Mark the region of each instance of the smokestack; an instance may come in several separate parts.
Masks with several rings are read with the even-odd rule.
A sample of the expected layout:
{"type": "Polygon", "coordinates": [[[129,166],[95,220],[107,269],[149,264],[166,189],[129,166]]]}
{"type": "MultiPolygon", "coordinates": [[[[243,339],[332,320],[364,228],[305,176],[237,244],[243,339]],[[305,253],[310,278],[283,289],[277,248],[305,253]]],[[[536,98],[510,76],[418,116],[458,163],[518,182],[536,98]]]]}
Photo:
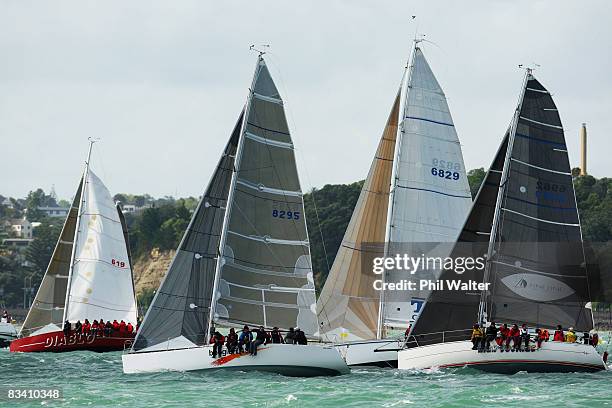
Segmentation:
{"type": "Polygon", "coordinates": [[[587,136],[586,123],[582,123],[582,126],[580,132],[580,175],[582,176],[587,175],[587,136]]]}

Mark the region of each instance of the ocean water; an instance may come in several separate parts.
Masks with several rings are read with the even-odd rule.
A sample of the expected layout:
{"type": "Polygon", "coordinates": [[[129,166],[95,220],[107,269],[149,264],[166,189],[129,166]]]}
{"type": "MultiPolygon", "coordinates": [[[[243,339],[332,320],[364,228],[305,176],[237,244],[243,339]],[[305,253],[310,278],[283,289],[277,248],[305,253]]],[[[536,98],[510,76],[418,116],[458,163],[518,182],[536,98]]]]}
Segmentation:
{"type": "Polygon", "coordinates": [[[0,352],[0,388],[49,388],[58,387],[63,390],[63,399],[47,401],[9,401],[4,394],[0,400],[0,407],[73,407],[92,406],[115,407],[312,407],[477,407],[481,406],[494,407],[589,407],[612,406],[612,371],[587,374],[531,374],[521,373],[509,376],[481,373],[472,369],[458,369],[433,372],[409,372],[391,369],[358,369],[347,375],[337,377],[303,378],[290,378],[272,374],[251,372],[223,372],[163,373],[140,375],[126,375],[121,372],[121,352],[99,354],[90,352],[14,354],[3,348],[0,352]]]}

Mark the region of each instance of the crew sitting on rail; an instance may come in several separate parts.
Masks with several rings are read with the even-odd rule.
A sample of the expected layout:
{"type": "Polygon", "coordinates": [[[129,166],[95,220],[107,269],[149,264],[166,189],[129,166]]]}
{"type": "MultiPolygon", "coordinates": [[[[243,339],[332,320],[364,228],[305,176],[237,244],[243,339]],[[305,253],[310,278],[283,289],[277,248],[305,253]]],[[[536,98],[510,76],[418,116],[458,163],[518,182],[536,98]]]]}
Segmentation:
{"type": "Polygon", "coordinates": [[[113,326],[110,320],[107,320],[104,327],[104,335],[108,337],[110,337],[112,333],[113,330],[113,326]]]}
{"type": "Polygon", "coordinates": [[[507,324],[504,323],[499,330],[499,334],[497,339],[496,340],[496,341],[502,352],[504,351],[504,346],[507,342],[509,335],[510,330],[507,325],[507,324]]]}
{"type": "Polygon", "coordinates": [[[253,336],[248,326],[246,325],[245,325],[239,337],[238,343],[239,351],[241,354],[243,351],[243,347],[245,351],[250,351],[250,344],[253,339],[253,336]]]}
{"type": "Polygon", "coordinates": [[[258,330],[256,331],[256,335],[255,340],[251,342],[250,353],[253,356],[257,356],[257,347],[267,342],[267,337],[268,337],[266,332],[263,326],[260,326],[258,330]]]}
{"type": "Polygon", "coordinates": [[[518,325],[514,324],[510,329],[508,335],[508,337],[506,341],[506,351],[510,351],[510,350],[514,351],[519,349],[520,347],[520,331],[518,327],[518,325]],[[510,341],[512,341],[513,345],[512,349],[510,349],[510,341]]]}
{"type": "Polygon", "coordinates": [[[235,354],[239,353],[238,342],[238,336],[236,333],[234,328],[230,328],[230,330],[227,336],[226,337],[226,346],[229,354],[235,354]]]}
{"type": "Polygon", "coordinates": [[[284,342],[283,336],[282,335],[278,327],[273,327],[273,328],[270,334],[272,344],[283,344],[284,342]]]}
{"type": "Polygon", "coordinates": [[[565,341],[565,336],[561,325],[558,325],[556,331],[554,332],[553,341],[557,341],[561,342],[565,341]]]}
{"type": "MultiPolygon", "coordinates": [[[[522,324],[521,328],[520,329],[520,333],[521,341],[524,347],[524,350],[529,351],[529,349],[530,335],[526,324],[522,324]]],[[[520,345],[519,343],[519,347],[520,349],[520,345]]]]}
{"type": "Polygon", "coordinates": [[[119,330],[119,322],[115,319],[112,324],[113,331],[118,332],[119,330]]]}
{"type": "Polygon", "coordinates": [[[126,323],[123,321],[125,320],[121,320],[119,324],[119,333],[122,335],[126,333],[126,328],[127,330],[126,323]]]}
{"type": "Polygon", "coordinates": [[[63,328],[63,332],[65,337],[68,337],[70,334],[71,329],[71,325],[69,321],[67,319],[64,323],[63,328]]]}
{"type": "Polygon", "coordinates": [[[126,331],[128,334],[132,334],[134,330],[134,328],[131,322],[128,322],[126,326],[126,331]]]}
{"type": "Polygon", "coordinates": [[[85,320],[82,326],[82,331],[80,331],[84,334],[89,334],[91,330],[91,325],[88,319],[85,319],[85,320]]]}
{"type": "Polygon", "coordinates": [[[542,343],[548,341],[550,336],[548,330],[546,329],[537,328],[536,331],[536,339],[537,349],[541,348],[542,343]]]}
{"type": "Polygon", "coordinates": [[[295,331],[293,327],[290,327],[289,330],[285,336],[285,343],[288,344],[296,344],[295,339],[295,331]]]}
{"type": "Polygon", "coordinates": [[[294,344],[303,345],[307,345],[307,338],[304,332],[298,327],[295,328],[295,333],[294,344]]]}
{"type": "Polygon", "coordinates": [[[222,355],[222,348],[226,338],[217,331],[214,331],[212,337],[211,335],[210,344],[213,344],[213,358],[217,358],[217,354],[220,358],[222,355]]]}
{"type": "Polygon", "coordinates": [[[82,330],[82,322],[81,324],[80,320],[76,320],[78,321],[75,324],[75,333],[80,334],[81,334],[82,330]]]}
{"type": "Polygon", "coordinates": [[[105,328],[105,322],[101,318],[99,322],[98,325],[98,332],[99,336],[104,336],[105,328]]]}
{"type": "MultiPolygon", "coordinates": [[[[492,322],[486,330],[485,333],[486,351],[490,351],[490,343],[496,339],[498,331],[498,329],[495,323],[496,322],[492,322]]],[[[484,343],[482,346],[481,344],[481,349],[485,347],[484,343]]]]}
{"type": "Polygon", "coordinates": [[[483,340],[483,334],[482,330],[479,325],[480,324],[474,324],[472,331],[471,338],[471,340],[473,344],[472,350],[476,350],[479,349],[481,341],[483,340]]]}
{"type": "Polygon", "coordinates": [[[568,342],[572,343],[576,342],[577,338],[576,334],[574,332],[573,327],[570,327],[565,335],[565,342],[568,342]]]}

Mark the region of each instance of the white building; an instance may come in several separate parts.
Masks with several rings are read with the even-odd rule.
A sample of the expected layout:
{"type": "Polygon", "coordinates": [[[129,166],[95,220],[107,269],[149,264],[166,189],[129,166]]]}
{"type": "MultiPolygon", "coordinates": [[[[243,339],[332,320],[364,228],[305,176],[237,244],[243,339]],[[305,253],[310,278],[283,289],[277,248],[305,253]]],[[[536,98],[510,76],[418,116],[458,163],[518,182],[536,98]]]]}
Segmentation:
{"type": "MultiPolygon", "coordinates": [[[[32,238],[33,229],[36,227],[26,219],[24,218],[22,219],[17,219],[11,220],[11,227],[10,225],[11,230],[17,238],[28,239],[32,238]]],[[[39,225],[41,223],[36,223],[39,225]]]]}
{"type": "Polygon", "coordinates": [[[42,211],[46,216],[51,217],[66,218],[68,214],[70,209],[69,208],[59,207],[38,207],[38,210],[42,211]]]}

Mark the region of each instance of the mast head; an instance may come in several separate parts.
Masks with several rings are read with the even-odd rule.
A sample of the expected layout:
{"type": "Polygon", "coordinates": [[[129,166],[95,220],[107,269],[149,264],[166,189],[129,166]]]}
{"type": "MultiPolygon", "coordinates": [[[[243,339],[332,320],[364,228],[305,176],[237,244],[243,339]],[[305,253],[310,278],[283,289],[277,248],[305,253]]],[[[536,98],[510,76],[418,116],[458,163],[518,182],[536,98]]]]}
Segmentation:
{"type": "Polygon", "coordinates": [[[267,54],[265,49],[271,48],[269,44],[263,44],[259,45],[251,44],[249,48],[250,51],[254,51],[258,53],[258,57],[261,59],[263,55],[267,54]]]}
{"type": "Polygon", "coordinates": [[[532,65],[520,64],[517,66],[521,69],[524,69],[526,73],[527,76],[529,77],[533,76],[533,72],[535,69],[540,67],[540,65],[536,63],[532,63],[532,65]]]}

